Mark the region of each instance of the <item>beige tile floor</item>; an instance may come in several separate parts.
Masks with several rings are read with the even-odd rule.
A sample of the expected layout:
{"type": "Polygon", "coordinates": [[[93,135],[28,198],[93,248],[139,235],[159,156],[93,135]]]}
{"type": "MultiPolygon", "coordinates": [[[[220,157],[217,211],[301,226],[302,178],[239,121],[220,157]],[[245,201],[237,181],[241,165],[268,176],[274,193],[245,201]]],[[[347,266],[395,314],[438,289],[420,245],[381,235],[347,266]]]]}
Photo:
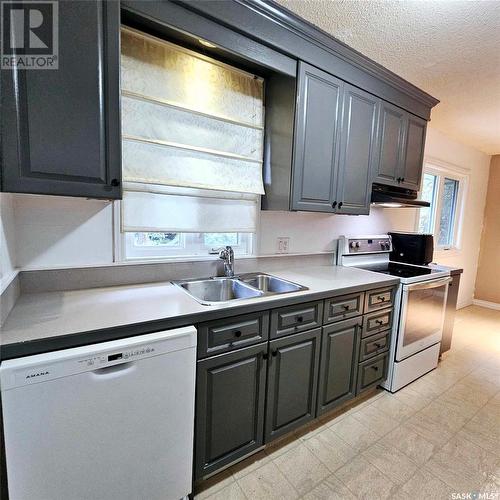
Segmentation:
{"type": "Polygon", "coordinates": [[[380,390],[367,399],[294,434],[206,482],[204,490],[196,495],[196,500],[311,499],[386,499],[454,499],[460,494],[479,492],[485,500],[500,500],[500,312],[472,306],[458,311],[455,323],[452,350],[445,355],[438,368],[394,395],[380,390]]]}

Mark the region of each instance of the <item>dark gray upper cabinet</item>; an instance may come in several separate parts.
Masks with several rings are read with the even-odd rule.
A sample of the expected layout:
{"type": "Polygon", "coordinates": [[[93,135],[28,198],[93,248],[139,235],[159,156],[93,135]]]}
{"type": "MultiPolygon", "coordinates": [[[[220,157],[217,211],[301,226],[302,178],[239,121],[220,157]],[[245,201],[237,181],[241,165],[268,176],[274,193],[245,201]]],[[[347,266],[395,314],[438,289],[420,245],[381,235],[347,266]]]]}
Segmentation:
{"type": "Polygon", "coordinates": [[[356,379],[358,368],[358,356],[362,318],[353,318],[323,328],[318,396],[318,414],[328,411],[354,396],[356,391],[356,379]]]}
{"type": "Polygon", "coordinates": [[[349,214],[369,214],[371,178],[376,158],[379,99],[342,81],[327,73],[301,62],[299,67],[294,144],[290,209],[297,210],[349,214]]]}
{"type": "Polygon", "coordinates": [[[420,184],[422,172],[427,122],[421,118],[408,114],[407,137],[406,137],[404,170],[401,177],[401,186],[417,190],[420,189],[420,184]]]}
{"type": "Polygon", "coordinates": [[[269,358],[266,421],[265,433],[267,442],[290,431],[315,417],[321,329],[316,329],[269,342],[269,358]]]}
{"type": "Polygon", "coordinates": [[[382,102],[380,116],[380,150],[377,175],[375,180],[380,183],[398,185],[397,179],[401,176],[400,172],[403,167],[404,159],[404,145],[407,121],[406,118],[407,113],[401,109],[386,102],[382,102]]]}
{"type": "Polygon", "coordinates": [[[59,12],[59,43],[58,70],[2,70],[2,107],[1,130],[3,143],[2,154],[2,191],[107,198],[121,198],[120,126],[119,107],[119,2],[114,0],[60,0],[58,4],[59,12]]]}
{"type": "Polygon", "coordinates": [[[266,363],[267,343],[265,343],[199,361],[197,367],[196,427],[195,446],[195,477],[199,479],[242,457],[263,445],[266,363]]]}
{"type": "Polygon", "coordinates": [[[415,190],[420,188],[427,121],[422,119],[386,102],[382,102],[380,117],[380,142],[378,163],[374,178],[374,182],[404,187],[415,190]]]}
{"type": "Polygon", "coordinates": [[[343,85],[342,81],[320,70],[301,62],[299,66],[292,177],[292,190],[291,209],[296,210],[319,211],[333,212],[332,205],[336,195],[338,151],[343,85]]]}
{"type": "Polygon", "coordinates": [[[371,177],[376,159],[378,117],[380,99],[345,83],[345,89],[343,99],[343,116],[342,121],[340,154],[335,205],[336,212],[357,215],[369,213],[371,194],[371,177]]]}

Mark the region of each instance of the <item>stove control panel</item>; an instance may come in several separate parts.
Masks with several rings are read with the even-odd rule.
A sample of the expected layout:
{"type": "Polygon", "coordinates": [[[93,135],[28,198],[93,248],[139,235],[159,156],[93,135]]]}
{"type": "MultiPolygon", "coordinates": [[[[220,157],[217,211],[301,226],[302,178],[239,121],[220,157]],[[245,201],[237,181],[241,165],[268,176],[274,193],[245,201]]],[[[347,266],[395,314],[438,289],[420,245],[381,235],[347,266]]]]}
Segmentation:
{"type": "Polygon", "coordinates": [[[340,237],[339,242],[339,253],[346,255],[360,254],[381,253],[389,253],[392,249],[391,238],[387,234],[382,236],[364,237],[340,237]]]}

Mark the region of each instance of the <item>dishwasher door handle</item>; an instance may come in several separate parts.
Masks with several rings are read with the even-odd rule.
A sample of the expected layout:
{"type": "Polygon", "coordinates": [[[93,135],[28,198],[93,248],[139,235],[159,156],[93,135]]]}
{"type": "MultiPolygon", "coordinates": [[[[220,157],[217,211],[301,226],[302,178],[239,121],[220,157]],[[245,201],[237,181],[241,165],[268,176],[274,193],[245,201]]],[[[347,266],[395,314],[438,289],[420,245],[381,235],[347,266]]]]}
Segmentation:
{"type": "Polygon", "coordinates": [[[100,378],[106,378],[117,377],[135,370],[136,367],[134,362],[128,362],[120,363],[118,364],[96,369],[91,371],[91,373],[100,378]]]}

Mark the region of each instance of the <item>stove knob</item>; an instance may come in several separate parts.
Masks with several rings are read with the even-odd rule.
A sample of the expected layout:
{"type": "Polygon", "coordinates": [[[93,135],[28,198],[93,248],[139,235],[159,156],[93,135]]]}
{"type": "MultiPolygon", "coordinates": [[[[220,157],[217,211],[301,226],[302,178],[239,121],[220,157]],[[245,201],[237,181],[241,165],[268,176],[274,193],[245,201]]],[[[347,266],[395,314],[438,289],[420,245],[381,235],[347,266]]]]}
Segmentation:
{"type": "Polygon", "coordinates": [[[360,243],[358,242],[356,242],[355,246],[357,247],[355,248],[360,248],[360,243]]]}
{"type": "Polygon", "coordinates": [[[353,249],[355,248],[355,242],[353,241],[351,241],[349,245],[350,248],[353,249]]]}

